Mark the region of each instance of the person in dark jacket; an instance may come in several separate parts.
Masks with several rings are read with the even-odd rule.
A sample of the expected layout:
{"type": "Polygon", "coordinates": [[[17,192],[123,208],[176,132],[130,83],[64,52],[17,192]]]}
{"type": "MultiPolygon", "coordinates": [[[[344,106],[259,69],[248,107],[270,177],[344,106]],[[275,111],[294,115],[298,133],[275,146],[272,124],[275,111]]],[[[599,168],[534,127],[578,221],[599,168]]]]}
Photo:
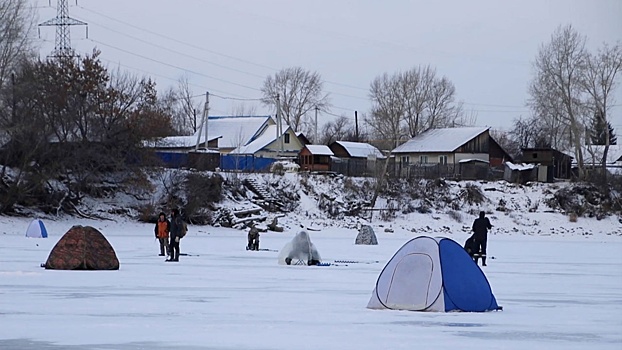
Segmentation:
{"type": "Polygon", "coordinates": [[[259,231],[254,223],[251,223],[251,226],[248,235],[248,244],[246,249],[249,250],[255,250],[255,251],[259,250],[259,231]]]}
{"type": "Polygon", "coordinates": [[[170,230],[170,240],[169,257],[166,261],[174,262],[178,262],[179,258],[180,250],[179,243],[181,239],[181,232],[183,223],[178,209],[172,209],[171,213],[170,230]]]}
{"type": "Polygon", "coordinates": [[[476,247],[475,244],[474,237],[472,236],[466,240],[464,247],[465,250],[474,261],[474,255],[479,248],[480,247],[476,247]]]}
{"type": "Polygon", "coordinates": [[[159,256],[164,256],[166,250],[166,255],[170,255],[169,252],[169,239],[170,223],[167,219],[165,213],[161,212],[158,217],[158,221],[156,223],[154,231],[155,231],[155,237],[159,240],[160,246],[160,252],[159,256]]]}
{"type": "Polygon", "coordinates": [[[492,228],[492,226],[488,218],[485,217],[485,212],[481,211],[479,215],[479,218],[474,221],[472,229],[474,232],[473,236],[474,242],[474,248],[475,248],[473,256],[476,263],[477,264],[480,257],[482,258],[482,266],[487,266],[486,263],[487,236],[488,230],[492,228]]]}

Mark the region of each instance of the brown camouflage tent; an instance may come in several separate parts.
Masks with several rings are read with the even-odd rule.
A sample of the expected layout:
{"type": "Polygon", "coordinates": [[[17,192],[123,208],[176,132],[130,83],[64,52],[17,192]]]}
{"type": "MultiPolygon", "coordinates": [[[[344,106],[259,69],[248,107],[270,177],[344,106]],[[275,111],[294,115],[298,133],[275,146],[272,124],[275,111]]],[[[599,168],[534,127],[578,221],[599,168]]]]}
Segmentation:
{"type": "Polygon", "coordinates": [[[46,269],[69,270],[119,270],[119,263],[115,251],[103,235],[95,228],[88,226],[73,226],[57,243],[52,250],[44,266],[46,269]]]}

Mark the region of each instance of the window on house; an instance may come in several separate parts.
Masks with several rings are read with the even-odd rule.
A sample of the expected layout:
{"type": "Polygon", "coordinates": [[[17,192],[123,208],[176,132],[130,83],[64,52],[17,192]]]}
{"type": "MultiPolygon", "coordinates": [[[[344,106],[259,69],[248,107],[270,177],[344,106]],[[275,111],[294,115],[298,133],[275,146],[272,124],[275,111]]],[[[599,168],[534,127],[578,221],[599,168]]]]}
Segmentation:
{"type": "Polygon", "coordinates": [[[446,165],[447,163],[448,157],[446,155],[442,155],[440,156],[439,157],[439,164],[446,165]]]}
{"type": "Polygon", "coordinates": [[[402,156],[401,159],[401,163],[404,164],[409,164],[409,156],[402,156]]]}
{"type": "Polygon", "coordinates": [[[537,159],[538,158],[538,154],[537,153],[533,153],[532,156],[533,159],[537,159]]]}
{"type": "Polygon", "coordinates": [[[426,155],[421,155],[420,158],[419,162],[423,164],[427,164],[428,162],[428,156],[426,155]]]}
{"type": "Polygon", "coordinates": [[[290,143],[290,136],[287,132],[285,135],[284,133],[284,143],[288,143],[286,144],[290,143]]]}

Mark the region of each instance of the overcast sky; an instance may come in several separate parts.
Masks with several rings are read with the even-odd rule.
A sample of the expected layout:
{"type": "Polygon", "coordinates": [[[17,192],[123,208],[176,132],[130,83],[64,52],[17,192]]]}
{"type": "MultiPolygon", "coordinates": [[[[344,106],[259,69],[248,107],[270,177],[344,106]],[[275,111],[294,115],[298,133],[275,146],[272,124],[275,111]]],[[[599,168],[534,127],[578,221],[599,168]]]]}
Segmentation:
{"type": "MultiPolygon", "coordinates": [[[[151,0],[78,0],[70,0],[70,16],[89,23],[87,40],[84,28],[73,27],[72,43],[78,52],[90,52],[95,46],[101,50],[104,62],[114,68],[118,67],[154,77],[161,90],[175,84],[180,77],[187,76],[196,95],[208,90],[213,96],[210,100],[212,114],[227,115],[243,102],[248,106],[257,105],[257,113],[268,114],[268,110],[255,101],[240,102],[221,98],[228,97],[255,99],[261,97],[260,88],[265,77],[285,67],[299,66],[320,73],[331,96],[333,114],[352,116],[355,109],[364,114],[369,110],[368,87],[375,76],[429,64],[455,84],[458,99],[477,116],[477,125],[508,128],[515,117],[529,116],[527,87],[533,75],[531,64],[541,44],[549,41],[552,33],[560,25],[572,24],[578,31],[588,37],[588,49],[594,50],[605,42],[612,44],[622,39],[622,0],[560,1],[531,0],[507,1],[306,0],[181,0],[173,1],[151,0]]],[[[54,46],[54,28],[41,28],[42,54],[47,54],[54,46]]],[[[32,0],[37,3],[40,21],[55,17],[56,9],[48,7],[48,0],[32,0]]],[[[622,105],[613,110],[613,123],[619,136],[622,132],[622,105]]],[[[616,104],[622,104],[622,86],[616,92],[616,104]]],[[[323,121],[334,117],[325,115],[323,121]]]]}

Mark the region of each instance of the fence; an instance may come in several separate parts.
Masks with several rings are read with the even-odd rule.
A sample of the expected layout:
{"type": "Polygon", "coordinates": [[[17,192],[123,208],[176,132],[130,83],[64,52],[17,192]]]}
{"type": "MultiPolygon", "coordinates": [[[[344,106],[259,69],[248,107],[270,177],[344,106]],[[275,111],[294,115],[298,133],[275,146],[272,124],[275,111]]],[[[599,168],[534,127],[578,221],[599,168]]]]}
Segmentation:
{"type": "Polygon", "coordinates": [[[421,178],[425,179],[446,178],[453,178],[459,176],[457,171],[459,167],[453,164],[409,164],[397,163],[395,166],[395,171],[390,175],[401,178],[421,178]]]}
{"type": "Polygon", "coordinates": [[[270,158],[256,157],[252,155],[231,155],[221,155],[220,160],[220,169],[226,171],[258,172],[265,172],[269,171],[270,167],[277,159],[270,158]]]}
{"type": "Polygon", "coordinates": [[[385,164],[380,161],[368,161],[367,159],[355,158],[333,158],[331,162],[330,170],[337,173],[342,174],[346,176],[375,176],[375,174],[379,173],[379,166],[385,164]]]}

